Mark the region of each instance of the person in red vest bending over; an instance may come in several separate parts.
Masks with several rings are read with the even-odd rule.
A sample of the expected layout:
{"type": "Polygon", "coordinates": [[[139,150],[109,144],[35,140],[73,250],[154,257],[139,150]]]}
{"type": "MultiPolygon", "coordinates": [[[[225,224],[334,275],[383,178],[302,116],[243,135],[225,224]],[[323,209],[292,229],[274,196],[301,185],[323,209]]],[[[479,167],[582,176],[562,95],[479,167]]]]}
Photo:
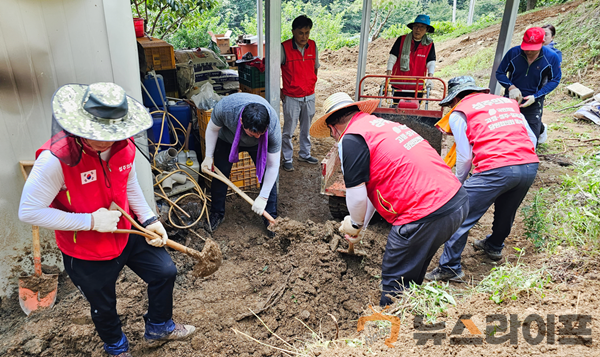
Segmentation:
{"type": "Polygon", "coordinates": [[[389,234],[382,264],[382,278],[383,290],[380,301],[381,307],[392,304],[391,296],[398,294],[412,282],[421,285],[429,263],[438,249],[462,223],[468,214],[468,195],[450,169],[428,142],[407,126],[382,119],[371,114],[379,104],[378,100],[354,102],[347,93],[337,93],[330,96],[323,104],[325,114],[312,125],[310,132],[313,137],[332,137],[337,141],[346,191],[346,202],[350,215],[346,216],[339,229],[350,243],[357,243],[359,232],[369,221],[374,209],[393,226],[389,234]]]}
{"type": "Polygon", "coordinates": [[[174,323],[172,319],[173,291],[177,270],[169,254],[163,247],[168,239],[166,231],[145,200],[135,172],[135,148],[132,137],[152,126],[153,120],[143,105],[127,95],[121,87],[113,83],[95,83],[90,85],[68,84],[57,89],[52,99],[53,125],[56,134],[37,151],[35,164],[24,186],[19,209],[19,217],[23,222],[54,230],[58,247],[61,251],[65,269],[71,279],[90,304],[91,318],[108,354],[123,357],[131,356],[127,338],[122,331],[120,318],[117,312],[115,284],[125,264],[148,284],[148,311],[145,315],[145,338],[149,344],[156,344],[160,341],[184,339],[196,331],[194,326],[174,323]],[[144,227],[161,237],[150,240],[136,234],[114,233],[117,229],[130,229],[131,223],[117,211],[107,210],[114,201],[127,212],[133,212],[144,227]]]}
{"type": "Polygon", "coordinates": [[[312,20],[305,15],[301,15],[294,19],[292,26],[293,38],[282,43],[281,62],[281,67],[283,82],[281,93],[284,120],[282,134],[283,169],[287,171],[293,171],[293,150],[292,137],[298,123],[300,127],[298,160],[314,165],[318,164],[318,160],[311,156],[311,144],[309,134],[309,130],[315,111],[315,88],[319,64],[317,47],[315,41],[308,39],[313,25],[312,20]]]}
{"type": "MultiPolygon", "coordinates": [[[[430,19],[428,15],[421,14],[417,16],[414,22],[407,25],[412,31],[405,35],[399,37],[395,42],[390,52],[386,73],[387,75],[410,76],[426,76],[433,77],[435,70],[435,64],[436,58],[435,47],[432,38],[426,33],[434,33],[435,29],[430,24],[430,19]]],[[[414,81],[399,81],[392,82],[393,93],[395,97],[415,97],[415,89],[418,84],[414,81]]],[[[432,89],[432,80],[427,80],[425,84],[426,88],[432,89]]],[[[418,86],[419,91],[423,91],[423,85],[421,81],[418,86]]],[[[420,92],[416,95],[421,98],[424,94],[420,92]]],[[[398,104],[398,99],[393,101],[398,104]]]]}
{"type": "Polygon", "coordinates": [[[469,231],[487,211],[493,203],[495,207],[492,233],[483,239],[473,241],[473,245],[476,250],[483,250],[489,258],[496,261],[501,259],[505,239],[510,233],[516,212],[536,177],[539,161],[535,152],[536,138],[515,100],[495,95],[489,94],[489,89],[478,87],[471,76],[460,76],[448,81],[449,93],[440,103],[441,106],[448,106],[453,108],[449,115],[449,126],[456,142],[456,175],[468,193],[470,205],[469,214],[461,226],[445,244],[439,266],[425,276],[429,280],[461,280],[464,276],[461,265],[461,254],[467,242],[469,231]],[[467,179],[472,166],[473,174],[467,179]]]}

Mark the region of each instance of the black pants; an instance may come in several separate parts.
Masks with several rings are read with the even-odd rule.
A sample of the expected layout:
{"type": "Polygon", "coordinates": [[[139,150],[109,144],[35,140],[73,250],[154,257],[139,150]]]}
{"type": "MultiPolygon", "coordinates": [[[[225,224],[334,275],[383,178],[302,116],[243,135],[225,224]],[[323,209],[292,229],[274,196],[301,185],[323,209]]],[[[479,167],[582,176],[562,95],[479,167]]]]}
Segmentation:
{"type": "Polygon", "coordinates": [[[459,227],[468,215],[469,205],[467,200],[453,212],[438,219],[423,223],[410,223],[398,226],[393,226],[389,234],[382,264],[382,280],[383,290],[380,303],[382,307],[393,303],[385,294],[397,292],[409,287],[411,282],[418,284],[422,283],[429,264],[439,247],[446,242],[459,227]]]}
{"type": "MultiPolygon", "coordinates": [[[[225,176],[229,178],[231,170],[233,164],[229,160],[229,156],[232,144],[226,142],[220,139],[218,139],[216,144],[214,156],[214,164],[225,176]]],[[[225,211],[225,202],[228,186],[219,180],[213,179],[211,185],[211,213],[216,214],[224,215],[225,211]]],[[[269,195],[265,211],[270,214],[273,218],[277,218],[277,184],[274,184],[272,189],[269,195]]],[[[247,151],[254,163],[256,163],[258,146],[254,146],[252,147],[239,147],[239,152],[247,151]]]]}
{"type": "Polygon", "coordinates": [[[528,107],[520,108],[520,112],[525,118],[537,139],[538,139],[543,130],[542,120],[543,108],[545,97],[541,97],[536,99],[534,103],[528,107]]]}
{"type": "Polygon", "coordinates": [[[136,235],[130,235],[127,245],[120,256],[111,260],[101,261],[91,261],[74,258],[63,253],[64,266],[69,276],[90,304],[92,320],[101,339],[107,344],[115,344],[122,338],[121,323],[116,308],[116,281],[121,270],[126,265],[148,284],[148,316],[152,321],[163,322],[171,319],[173,304],[173,289],[177,270],[168,252],[163,248],[159,248],[148,245],[143,237],[136,235]]]}

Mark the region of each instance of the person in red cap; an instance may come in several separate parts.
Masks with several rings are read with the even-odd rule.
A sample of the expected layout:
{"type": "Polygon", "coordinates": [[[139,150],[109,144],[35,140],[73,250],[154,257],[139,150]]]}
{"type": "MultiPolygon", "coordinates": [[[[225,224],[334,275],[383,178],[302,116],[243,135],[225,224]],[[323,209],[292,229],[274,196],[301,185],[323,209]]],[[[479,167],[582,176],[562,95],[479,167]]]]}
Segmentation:
{"type": "Polygon", "coordinates": [[[545,96],[554,90],[560,82],[562,76],[559,57],[552,49],[543,46],[545,31],[539,27],[532,27],[525,32],[521,46],[512,47],[504,56],[496,72],[496,79],[505,89],[505,95],[519,103],[521,112],[525,117],[537,139],[543,131],[542,115],[545,96]]]}

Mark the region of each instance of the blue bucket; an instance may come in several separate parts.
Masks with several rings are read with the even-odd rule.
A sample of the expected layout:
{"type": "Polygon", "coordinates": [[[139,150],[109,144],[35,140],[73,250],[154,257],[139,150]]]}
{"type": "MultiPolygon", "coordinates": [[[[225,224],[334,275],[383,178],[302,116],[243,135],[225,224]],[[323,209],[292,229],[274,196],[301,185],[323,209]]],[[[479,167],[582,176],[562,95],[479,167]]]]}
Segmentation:
{"type": "MultiPolygon", "coordinates": [[[[181,124],[183,126],[183,130],[187,130],[188,126],[192,119],[192,115],[191,106],[187,103],[183,101],[179,101],[174,105],[168,106],[169,113],[173,115],[181,124]]],[[[189,150],[196,150],[197,145],[194,134],[189,132],[189,150]]],[[[177,132],[180,144],[183,145],[185,140],[185,136],[181,132],[177,132]]],[[[177,128],[181,127],[177,122],[173,121],[173,125],[177,128]]]]}
{"type": "MultiPolygon", "coordinates": [[[[153,122],[153,126],[149,129],[147,131],[148,138],[154,143],[158,145],[159,141],[161,145],[166,144],[170,144],[170,140],[167,116],[163,123],[163,113],[153,113],[152,116],[153,122]],[[161,126],[163,131],[161,137],[161,126]]],[[[170,148],[167,146],[161,146],[161,151],[170,148]]],[[[154,148],[151,148],[150,153],[154,152],[154,148]]]]}
{"type": "Polygon", "coordinates": [[[149,72],[144,78],[142,82],[144,86],[150,95],[152,99],[152,101],[144,89],[142,87],[143,104],[147,107],[154,107],[153,99],[157,106],[162,106],[163,102],[161,98],[161,92],[163,97],[166,102],[166,94],[164,82],[163,78],[161,74],[156,75],[156,81],[154,76],[149,72]],[[157,85],[157,80],[158,82],[158,88],[157,85]]]}

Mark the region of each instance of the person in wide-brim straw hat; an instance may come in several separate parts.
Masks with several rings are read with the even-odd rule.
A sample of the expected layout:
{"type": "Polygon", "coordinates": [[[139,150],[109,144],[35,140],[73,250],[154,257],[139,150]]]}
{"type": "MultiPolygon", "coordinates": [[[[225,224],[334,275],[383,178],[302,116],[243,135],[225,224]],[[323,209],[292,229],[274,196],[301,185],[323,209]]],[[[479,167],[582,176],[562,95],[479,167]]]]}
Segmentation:
{"type": "Polygon", "coordinates": [[[122,330],[116,307],[115,284],[121,270],[126,264],[148,284],[148,311],[144,318],[146,325],[145,338],[151,343],[161,340],[182,339],[194,333],[194,326],[175,323],[172,319],[173,291],[177,270],[167,251],[163,248],[168,238],[166,230],[146,202],[136,177],[134,161],[136,148],[131,137],[152,126],[152,118],[142,104],[126,94],[123,88],[113,83],[95,83],[90,85],[68,84],[60,87],[52,98],[53,131],[57,132],[37,151],[35,164],[24,186],[19,211],[19,218],[26,223],[54,230],[57,244],[62,253],[65,270],[90,304],[94,324],[108,355],[124,357],[130,356],[128,341],[122,330]],[[145,228],[157,235],[153,240],[135,234],[115,233],[116,229],[129,229],[131,225],[117,210],[108,210],[113,202],[129,213],[133,213],[145,228]]]}
{"type": "Polygon", "coordinates": [[[379,106],[379,100],[371,100],[355,102],[352,99],[347,93],[339,92],[332,95],[325,100],[323,104],[323,107],[325,114],[312,124],[310,130],[310,135],[314,137],[321,138],[329,137],[330,135],[329,129],[327,123],[328,118],[337,111],[353,106],[355,106],[358,110],[358,111],[370,114],[379,106]]]}
{"type": "Polygon", "coordinates": [[[435,125],[454,136],[456,155],[456,175],[469,195],[469,212],[467,218],[460,227],[445,244],[438,267],[425,275],[427,280],[441,280],[462,281],[465,275],[462,270],[461,255],[466,245],[470,229],[474,226],[490,207],[494,205],[494,220],[491,234],[486,237],[479,237],[472,242],[475,250],[483,250],[491,260],[502,260],[503,242],[510,233],[516,212],[534,180],[538,169],[538,158],[535,152],[535,136],[519,109],[518,103],[512,99],[490,94],[488,88],[478,87],[473,77],[469,76],[454,77],[448,81],[449,92],[439,105],[452,107],[451,111],[435,125]],[[472,166],[474,172],[469,176],[472,166]]]}
{"type": "Polygon", "coordinates": [[[380,301],[381,307],[393,303],[388,294],[397,295],[412,282],[422,284],[426,268],[437,250],[461,224],[467,214],[468,208],[467,194],[449,168],[428,142],[407,126],[382,119],[372,114],[378,106],[378,99],[355,103],[346,93],[335,93],[325,100],[323,107],[325,114],[312,125],[310,132],[315,137],[332,136],[338,143],[339,153],[346,190],[346,201],[349,213],[339,228],[349,242],[354,244],[360,241],[359,232],[367,225],[375,210],[393,226],[389,234],[382,265],[383,292],[380,301]]]}

